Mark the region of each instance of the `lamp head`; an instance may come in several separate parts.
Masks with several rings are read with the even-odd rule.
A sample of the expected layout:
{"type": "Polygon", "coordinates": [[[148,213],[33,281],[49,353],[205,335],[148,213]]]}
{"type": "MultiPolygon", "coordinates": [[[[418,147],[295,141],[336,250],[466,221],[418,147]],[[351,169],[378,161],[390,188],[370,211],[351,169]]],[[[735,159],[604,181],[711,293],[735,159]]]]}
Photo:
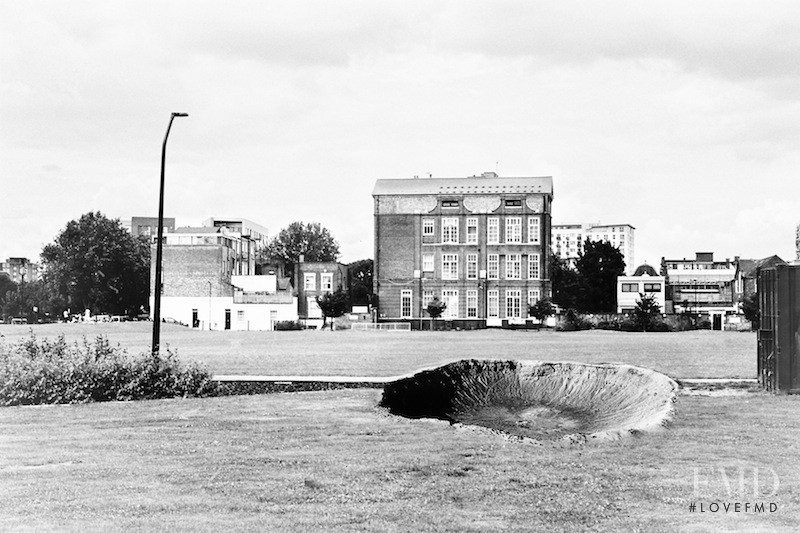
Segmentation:
{"type": "Polygon", "coordinates": [[[172,116],[175,117],[188,117],[188,113],[172,113],[172,116]]]}

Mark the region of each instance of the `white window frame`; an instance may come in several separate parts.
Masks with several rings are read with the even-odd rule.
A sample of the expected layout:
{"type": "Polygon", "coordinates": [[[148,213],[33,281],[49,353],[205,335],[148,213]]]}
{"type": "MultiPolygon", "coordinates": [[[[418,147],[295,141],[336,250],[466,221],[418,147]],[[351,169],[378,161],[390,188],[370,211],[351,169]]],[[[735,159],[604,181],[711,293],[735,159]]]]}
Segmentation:
{"type": "Polygon", "coordinates": [[[487,312],[488,318],[499,318],[499,289],[491,289],[487,291],[487,312]]]}
{"type": "Polygon", "coordinates": [[[528,306],[531,306],[537,303],[541,298],[541,293],[540,289],[537,288],[533,289],[528,289],[528,306]]]}
{"type": "Polygon", "coordinates": [[[478,254],[477,253],[473,254],[466,254],[466,279],[474,280],[478,278],[478,254]]]}
{"type": "Polygon", "coordinates": [[[529,216],[528,219],[528,243],[533,244],[540,244],[541,238],[541,227],[540,218],[537,216],[529,216]]]}
{"type": "Polygon", "coordinates": [[[491,217],[487,219],[487,244],[500,244],[499,218],[497,217],[491,217]]]}
{"type": "Polygon", "coordinates": [[[505,222],[505,243],[522,243],[522,217],[515,216],[513,217],[506,217],[505,222]]]}
{"type": "Polygon", "coordinates": [[[431,289],[424,289],[422,295],[422,306],[423,310],[427,310],[428,305],[434,298],[434,291],[431,289]]]}
{"type": "Polygon", "coordinates": [[[471,218],[467,218],[466,244],[478,244],[478,219],[474,217],[469,217],[471,218]]]}
{"type": "Polygon", "coordinates": [[[323,291],[332,292],[333,288],[333,273],[320,273],[320,290],[323,291]]]}
{"type": "Polygon", "coordinates": [[[422,256],[422,272],[434,272],[435,264],[434,253],[423,253],[422,256]]]}
{"type": "Polygon", "coordinates": [[[447,305],[442,318],[449,319],[457,319],[459,316],[459,291],[456,289],[442,289],[442,301],[447,305]]]}
{"type": "Polygon", "coordinates": [[[528,259],[528,279],[533,280],[537,280],[541,279],[541,273],[540,254],[529,254],[528,259]]]}
{"type": "Polygon", "coordinates": [[[446,254],[442,254],[442,268],[441,279],[446,280],[459,280],[459,261],[458,254],[446,254]]]}
{"type": "Polygon", "coordinates": [[[510,280],[516,280],[521,279],[521,254],[506,254],[505,259],[505,279],[510,280]]]}
{"type": "Polygon", "coordinates": [[[408,289],[401,290],[400,311],[401,318],[412,318],[413,314],[413,294],[412,290],[408,289]]]}
{"type": "Polygon", "coordinates": [[[487,279],[494,280],[499,279],[500,270],[499,265],[499,254],[487,254],[487,279]]]}
{"type": "Polygon", "coordinates": [[[456,217],[443,217],[441,220],[441,242],[444,244],[458,244],[459,224],[459,219],[456,217]]]}
{"type": "Polygon", "coordinates": [[[466,290],[466,314],[467,318],[477,318],[478,304],[478,290],[466,290]]]}
{"type": "Polygon", "coordinates": [[[505,298],[506,318],[522,318],[521,309],[521,289],[505,289],[505,298]]]}
{"type": "Polygon", "coordinates": [[[308,273],[304,273],[304,291],[316,291],[316,273],[312,272],[310,273],[306,272],[308,273]]]}
{"type": "Polygon", "coordinates": [[[423,236],[434,236],[435,232],[434,219],[427,218],[422,220],[422,232],[423,236]]]}

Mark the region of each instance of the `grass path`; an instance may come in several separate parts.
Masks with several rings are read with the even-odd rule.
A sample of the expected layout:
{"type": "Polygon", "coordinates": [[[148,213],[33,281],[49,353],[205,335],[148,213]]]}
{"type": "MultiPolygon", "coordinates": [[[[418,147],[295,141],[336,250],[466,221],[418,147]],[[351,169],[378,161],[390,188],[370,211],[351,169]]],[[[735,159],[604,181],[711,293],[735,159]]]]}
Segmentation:
{"type": "MultiPolygon", "coordinates": [[[[571,332],[537,332],[490,330],[451,332],[327,332],[307,331],[285,332],[238,332],[198,331],[166,323],[162,329],[162,344],[177,350],[181,357],[202,361],[218,374],[391,376],[409,373],[417,369],[466,358],[492,358],[590,362],[623,362],[655,369],[676,378],[756,378],[756,337],[754,333],[702,331],[674,333],[636,333],[597,331],[571,332]]],[[[60,324],[29,326],[0,325],[0,335],[13,342],[30,334],[31,328],[37,336],[56,336],[62,332],[71,341],[102,334],[132,352],[149,351],[151,323],[124,323],[120,324],[60,324]]]]}
{"type": "Polygon", "coordinates": [[[375,408],[381,391],[354,390],[202,399],[0,409],[0,530],[129,531],[482,531],[797,531],[800,527],[800,398],[759,393],[728,397],[680,397],[676,421],[670,430],[655,435],[581,448],[534,447],[507,440],[493,433],[455,428],[443,422],[408,420],[392,417],[375,408]],[[774,502],[776,513],[689,513],[689,504],[714,502],[774,502]],[[753,469],[760,473],[760,496],[753,497],[753,469]],[[735,491],[729,495],[719,473],[725,470],[735,491]],[[739,493],[737,468],[744,472],[744,493],[739,493]],[[777,476],[779,487],[773,496],[772,474],[777,476]],[[699,474],[699,494],[694,494],[695,472],[699,474]]]}

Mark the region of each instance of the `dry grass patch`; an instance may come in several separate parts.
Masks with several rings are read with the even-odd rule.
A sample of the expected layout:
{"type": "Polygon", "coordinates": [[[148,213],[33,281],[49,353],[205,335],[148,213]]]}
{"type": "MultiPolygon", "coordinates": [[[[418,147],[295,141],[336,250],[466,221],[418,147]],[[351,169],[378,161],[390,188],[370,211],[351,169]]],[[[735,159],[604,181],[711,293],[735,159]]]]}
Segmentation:
{"type": "Polygon", "coordinates": [[[445,422],[396,418],[375,407],[382,393],[376,389],[236,397],[0,409],[0,529],[209,531],[213,530],[330,531],[626,531],[797,530],[800,526],[800,467],[796,460],[800,438],[800,398],[753,393],[732,397],[680,397],[676,422],[668,432],[625,441],[575,448],[536,447],[511,441],[485,431],[459,430],[445,422]],[[753,500],[746,494],[727,495],[721,483],[710,478],[697,497],[692,493],[695,468],[775,470],[780,477],[780,488],[773,498],[780,509],[772,514],[689,513],[690,502],[718,499],[753,500]]]}

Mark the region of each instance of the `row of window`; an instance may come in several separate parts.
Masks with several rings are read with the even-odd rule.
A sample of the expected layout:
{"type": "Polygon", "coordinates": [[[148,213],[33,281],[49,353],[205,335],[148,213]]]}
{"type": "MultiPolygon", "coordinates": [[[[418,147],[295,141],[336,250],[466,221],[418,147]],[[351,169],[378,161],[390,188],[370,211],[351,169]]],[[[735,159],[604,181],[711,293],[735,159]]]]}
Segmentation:
{"type": "MultiPolygon", "coordinates": [[[[523,239],[523,217],[505,217],[503,238],[505,243],[520,243],[539,244],[541,240],[541,228],[540,217],[536,216],[527,217],[527,229],[526,240],[523,239]]],[[[441,217],[440,222],[441,244],[457,244],[461,242],[459,238],[460,221],[459,217],[441,217]]],[[[486,228],[486,243],[491,244],[501,244],[501,226],[499,217],[488,217],[486,228]]],[[[466,231],[464,243],[469,244],[478,244],[478,217],[468,217],[466,221],[466,231]]],[[[435,237],[435,219],[425,218],[422,222],[422,231],[423,237],[435,237]]]]}
{"type": "MultiPolygon", "coordinates": [[[[639,286],[640,288],[640,283],[621,283],[621,292],[625,293],[628,292],[632,292],[639,293],[640,291],[639,286]]],[[[661,292],[662,283],[643,283],[643,292],[661,292]]]]}
{"type": "MultiPolygon", "coordinates": [[[[522,199],[507,199],[503,202],[506,208],[522,208],[522,199]]],[[[440,204],[442,208],[459,208],[460,204],[459,200],[441,200],[441,204],[440,204]]]]}
{"type": "MultiPolygon", "coordinates": [[[[504,279],[527,279],[537,280],[541,278],[540,254],[527,254],[527,277],[523,278],[523,254],[504,254],[504,279]]],[[[442,253],[441,258],[441,280],[460,280],[460,259],[459,254],[442,253]]],[[[487,254],[486,275],[487,279],[500,279],[501,267],[500,254],[487,254]]],[[[465,254],[465,279],[478,279],[479,274],[478,267],[478,253],[465,254]]],[[[422,258],[422,272],[434,272],[434,253],[423,253],[422,258]]]]}
{"type": "MultiPolygon", "coordinates": [[[[333,273],[326,273],[324,272],[319,274],[320,279],[319,288],[320,291],[327,291],[329,292],[333,290],[333,273]]],[[[313,272],[304,273],[304,291],[317,291],[317,273],[313,272]]]]}
{"type": "MultiPolygon", "coordinates": [[[[447,305],[442,318],[478,318],[478,290],[466,290],[466,312],[462,314],[460,308],[459,289],[443,289],[439,299],[447,305]]],[[[523,306],[522,289],[504,289],[503,294],[504,300],[505,318],[522,318],[527,316],[527,307],[536,303],[541,297],[540,289],[529,289],[527,293],[527,305],[523,306]]],[[[487,290],[486,312],[488,318],[500,318],[500,289],[487,290]]],[[[402,318],[413,318],[413,291],[409,289],[401,290],[400,312],[402,318]]],[[[434,299],[435,294],[434,290],[424,290],[422,298],[422,308],[426,309],[428,304],[434,299]]]]}

